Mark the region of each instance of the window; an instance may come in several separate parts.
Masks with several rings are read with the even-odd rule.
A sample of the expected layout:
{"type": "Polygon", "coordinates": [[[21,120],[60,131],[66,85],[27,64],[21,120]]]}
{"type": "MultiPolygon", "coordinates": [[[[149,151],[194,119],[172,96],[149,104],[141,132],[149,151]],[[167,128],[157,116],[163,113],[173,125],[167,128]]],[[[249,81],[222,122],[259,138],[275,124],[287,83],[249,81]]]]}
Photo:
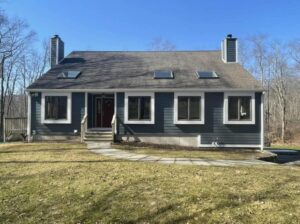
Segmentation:
{"type": "Polygon", "coordinates": [[[125,123],[130,124],[154,124],[154,93],[125,93],[125,109],[124,113],[125,119],[125,123]]]}
{"type": "Polygon", "coordinates": [[[167,71],[155,71],[154,74],[154,79],[172,79],[174,78],[173,73],[174,72],[170,71],[166,70],[167,71]]]}
{"type": "Polygon", "coordinates": [[[174,123],[177,124],[204,124],[204,94],[202,93],[175,93],[174,96],[174,123]]]}
{"type": "Polygon", "coordinates": [[[196,74],[198,79],[214,79],[219,78],[218,74],[214,71],[198,71],[196,74]]]}
{"type": "Polygon", "coordinates": [[[250,94],[244,93],[246,94],[237,93],[231,94],[225,93],[224,96],[224,123],[227,124],[255,124],[255,101],[254,94],[250,94]]]}
{"type": "Polygon", "coordinates": [[[201,108],[200,110],[201,104],[201,97],[199,96],[188,97],[184,96],[179,96],[178,99],[178,120],[201,120],[201,108]]]}
{"type": "Polygon", "coordinates": [[[56,120],[61,119],[67,119],[67,96],[45,96],[45,119],[52,119],[56,120]]]}
{"type": "Polygon", "coordinates": [[[79,76],[81,72],[79,71],[64,71],[66,72],[62,72],[56,77],[59,79],[75,79],[79,76]]]}
{"type": "Polygon", "coordinates": [[[128,114],[128,119],[131,120],[150,120],[151,116],[150,114],[151,112],[150,103],[151,97],[147,96],[145,97],[128,97],[128,109],[129,107],[128,114]]]}
{"type": "Polygon", "coordinates": [[[42,94],[41,105],[41,122],[44,123],[71,123],[71,93],[44,93],[42,94]]]}

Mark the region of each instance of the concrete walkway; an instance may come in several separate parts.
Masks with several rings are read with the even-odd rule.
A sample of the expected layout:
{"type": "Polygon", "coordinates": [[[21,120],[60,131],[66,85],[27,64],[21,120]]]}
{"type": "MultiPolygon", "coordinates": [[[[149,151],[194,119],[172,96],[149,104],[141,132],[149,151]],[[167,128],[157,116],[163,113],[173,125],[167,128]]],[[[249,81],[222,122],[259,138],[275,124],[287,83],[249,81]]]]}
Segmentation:
{"type": "Polygon", "coordinates": [[[171,164],[192,165],[215,166],[225,166],[254,165],[275,165],[277,164],[258,160],[215,160],[192,158],[171,158],[155,156],[140,154],[132,153],[125,151],[111,148],[110,143],[88,143],[87,145],[88,149],[95,153],[114,158],[115,159],[119,159],[131,161],[146,162],[150,162],[164,164],[171,164]]]}

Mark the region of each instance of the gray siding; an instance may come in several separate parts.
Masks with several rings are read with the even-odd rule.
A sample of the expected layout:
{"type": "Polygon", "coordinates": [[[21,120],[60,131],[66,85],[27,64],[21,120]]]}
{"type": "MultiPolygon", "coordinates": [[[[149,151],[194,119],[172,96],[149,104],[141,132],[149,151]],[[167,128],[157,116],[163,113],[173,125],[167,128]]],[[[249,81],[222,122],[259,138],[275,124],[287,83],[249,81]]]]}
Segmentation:
{"type": "Polygon", "coordinates": [[[75,129],[79,130],[77,135],[79,135],[80,131],[80,124],[82,119],[84,115],[84,110],[85,102],[84,104],[85,97],[84,93],[72,93],[72,120],[71,124],[42,124],[41,121],[41,93],[38,93],[38,96],[32,96],[32,105],[31,112],[32,110],[31,117],[32,115],[31,124],[32,130],[36,130],[36,134],[39,135],[59,135],[74,136],[74,131],[75,129]]]}
{"type": "Polygon", "coordinates": [[[234,39],[226,39],[227,43],[227,62],[236,62],[237,60],[236,55],[237,57],[236,52],[237,52],[236,45],[236,41],[238,40],[234,39]]]}
{"type": "Polygon", "coordinates": [[[211,144],[212,142],[217,140],[221,144],[251,144],[256,145],[260,144],[260,113],[261,93],[255,93],[256,103],[256,125],[223,125],[223,103],[224,93],[205,93],[205,125],[177,125],[173,123],[174,108],[173,110],[174,94],[172,93],[155,93],[155,125],[142,125],[138,124],[134,125],[127,125],[123,123],[124,115],[124,93],[117,93],[117,108],[118,130],[118,134],[122,135],[139,134],[148,134],[175,135],[201,135],[201,144],[211,144]]]}

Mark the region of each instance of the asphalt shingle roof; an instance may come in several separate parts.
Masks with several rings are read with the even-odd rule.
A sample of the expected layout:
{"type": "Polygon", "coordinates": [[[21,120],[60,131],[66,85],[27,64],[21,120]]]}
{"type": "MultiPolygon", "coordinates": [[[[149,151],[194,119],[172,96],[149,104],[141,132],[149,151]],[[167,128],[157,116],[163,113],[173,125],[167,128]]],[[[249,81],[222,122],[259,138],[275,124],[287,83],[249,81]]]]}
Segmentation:
{"type": "Polygon", "coordinates": [[[161,52],[152,51],[144,52],[124,52],[73,51],[57,65],[51,69],[40,78],[27,88],[30,90],[39,89],[132,89],[175,88],[231,89],[263,90],[257,80],[238,63],[224,63],[221,59],[221,51],[183,51],[161,52]],[[57,79],[58,74],[64,71],[69,71],[71,70],[80,70],[82,74],[76,79],[57,79]],[[174,79],[154,79],[153,76],[155,70],[172,70],[174,75],[174,79]],[[196,74],[197,71],[214,71],[219,75],[219,79],[197,79],[196,74]]]}

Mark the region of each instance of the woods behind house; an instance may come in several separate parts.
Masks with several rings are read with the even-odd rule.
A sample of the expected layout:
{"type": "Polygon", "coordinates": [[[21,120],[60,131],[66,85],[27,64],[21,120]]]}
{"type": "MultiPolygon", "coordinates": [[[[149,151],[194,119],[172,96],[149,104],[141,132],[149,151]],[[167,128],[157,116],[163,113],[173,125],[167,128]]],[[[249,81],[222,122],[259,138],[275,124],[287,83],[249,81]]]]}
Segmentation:
{"type": "MultiPolygon", "coordinates": [[[[282,43],[275,41],[265,35],[257,35],[240,41],[239,46],[239,62],[253,74],[261,83],[265,90],[265,122],[266,136],[269,142],[280,141],[293,141],[300,136],[300,95],[300,78],[299,74],[300,64],[300,39],[292,41],[289,43],[282,43]]],[[[27,116],[27,99],[25,90],[27,86],[37,79],[49,69],[49,45],[47,40],[41,43],[37,40],[37,36],[23,20],[19,18],[11,18],[6,15],[4,11],[0,11],[0,75],[1,79],[0,90],[0,132],[2,137],[3,123],[3,117],[23,117],[27,116]]],[[[172,42],[159,38],[155,38],[150,44],[150,50],[169,51],[175,50],[176,46],[172,42]]]]}

